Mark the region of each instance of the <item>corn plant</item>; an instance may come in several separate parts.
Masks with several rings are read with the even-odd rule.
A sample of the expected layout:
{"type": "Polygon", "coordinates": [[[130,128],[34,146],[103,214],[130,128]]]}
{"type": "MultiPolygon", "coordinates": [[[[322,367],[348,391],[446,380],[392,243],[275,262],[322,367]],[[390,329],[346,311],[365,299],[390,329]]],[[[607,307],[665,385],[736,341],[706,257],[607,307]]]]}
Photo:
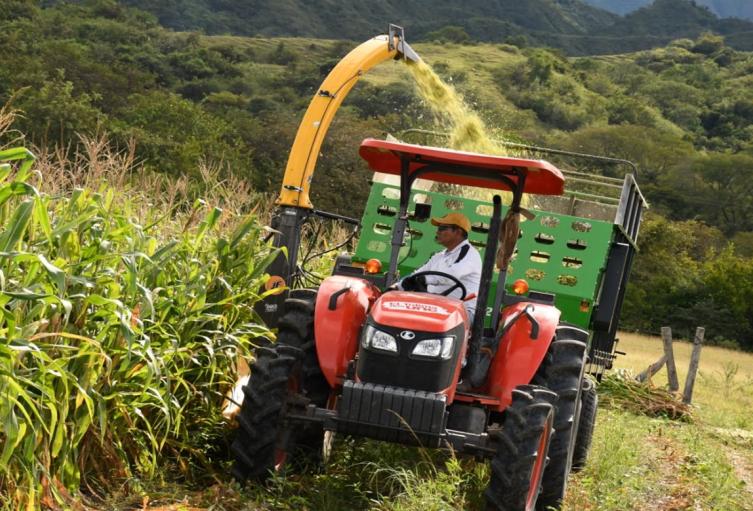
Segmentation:
{"type": "Polygon", "coordinates": [[[52,196],[41,192],[30,184],[34,156],[25,149],[0,150],[0,394],[0,493],[5,508],[60,507],[82,490],[95,498],[127,480],[155,477],[165,466],[189,479],[206,472],[213,462],[214,448],[224,432],[220,411],[223,392],[231,385],[236,356],[247,356],[255,339],[271,335],[253,312],[266,266],[278,253],[261,239],[263,232],[252,214],[223,231],[217,229],[223,212],[198,201],[181,216],[158,210],[146,221],[136,222],[137,198],[129,199],[127,190],[116,190],[104,184],[98,190],[79,188],[52,196]]]}

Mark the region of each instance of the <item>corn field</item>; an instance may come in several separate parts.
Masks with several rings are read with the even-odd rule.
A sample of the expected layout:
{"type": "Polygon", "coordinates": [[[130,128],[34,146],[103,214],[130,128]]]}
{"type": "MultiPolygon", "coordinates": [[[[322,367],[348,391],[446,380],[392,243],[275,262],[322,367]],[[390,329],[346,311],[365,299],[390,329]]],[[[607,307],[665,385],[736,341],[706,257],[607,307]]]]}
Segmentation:
{"type": "MultiPolygon", "coordinates": [[[[158,190],[126,184],[102,171],[102,180],[90,179],[86,187],[60,186],[66,172],[51,173],[50,159],[36,158],[25,148],[0,150],[0,429],[0,496],[2,509],[67,507],[82,494],[95,501],[112,491],[156,477],[165,469],[189,482],[205,477],[224,460],[226,427],[220,413],[224,393],[233,382],[237,357],[248,356],[256,340],[271,336],[253,312],[266,266],[278,253],[264,241],[265,233],[254,214],[228,214],[199,200],[181,204],[155,203],[158,190]]],[[[90,155],[77,171],[90,176],[103,161],[99,154],[90,155]]]]}

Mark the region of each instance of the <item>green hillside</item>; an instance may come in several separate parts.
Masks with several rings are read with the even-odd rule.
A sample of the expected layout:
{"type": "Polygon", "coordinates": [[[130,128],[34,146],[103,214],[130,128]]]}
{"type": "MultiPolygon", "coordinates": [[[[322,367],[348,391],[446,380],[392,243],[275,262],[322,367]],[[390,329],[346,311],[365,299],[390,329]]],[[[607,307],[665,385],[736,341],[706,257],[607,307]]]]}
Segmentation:
{"type": "MultiPolygon", "coordinates": [[[[665,47],[625,55],[568,58],[553,50],[494,44],[416,43],[414,48],[449,82],[453,83],[499,137],[634,160],[639,166],[642,187],[656,216],[644,229],[648,250],[637,270],[647,287],[635,286],[626,306],[626,326],[654,330],[665,324],[689,326],[685,318],[725,316],[726,321],[709,321],[717,338],[753,342],[750,302],[734,288],[735,279],[744,279],[747,266],[736,266],[738,257],[753,256],[753,113],[752,54],[731,49],[721,38],[709,35],[695,39],[680,39],[665,47]],[[736,275],[722,293],[709,294],[707,275],[736,275]],[[709,249],[721,253],[731,240],[736,244],[721,267],[707,268],[709,249]]],[[[275,195],[300,118],[326,72],[356,43],[321,39],[215,36],[173,32],[160,26],[151,15],[107,1],[43,8],[5,0],[2,6],[14,14],[0,22],[0,101],[24,112],[14,125],[31,143],[46,149],[82,147],[80,136],[105,132],[116,149],[134,147],[145,172],[185,178],[184,196],[190,200],[202,195],[207,173],[223,178],[243,179],[255,193],[275,195]]],[[[402,63],[394,62],[371,71],[346,100],[325,142],[312,188],[316,207],[357,217],[368,193],[368,178],[356,150],[363,137],[399,133],[407,128],[443,129],[420,99],[402,63]],[[346,182],[350,193],[341,193],[346,182]]],[[[176,192],[163,182],[166,192],[176,192]]]]}
{"type": "Polygon", "coordinates": [[[410,27],[414,37],[425,37],[433,31],[449,25],[461,26],[475,40],[499,40],[507,35],[530,31],[537,31],[570,34],[582,34],[614,22],[615,16],[580,2],[537,0],[518,2],[511,0],[470,0],[463,3],[451,0],[439,0],[429,3],[419,0],[375,2],[360,0],[337,1],[329,0],[285,0],[279,1],[259,0],[247,3],[229,2],[213,0],[179,0],[168,3],[158,3],[142,0],[127,0],[122,3],[153,12],[165,26],[183,30],[202,29],[210,33],[228,32],[239,35],[292,36],[325,38],[364,39],[391,22],[410,27]]]}
{"type": "Polygon", "coordinates": [[[630,19],[624,20],[606,11],[595,8],[579,0],[529,0],[522,2],[511,0],[474,0],[463,2],[444,0],[432,2],[430,8],[421,0],[376,3],[363,0],[336,1],[328,0],[286,0],[282,1],[258,0],[249,4],[214,0],[175,0],[171,2],[153,2],[142,0],[125,0],[121,3],[153,13],[163,25],[178,30],[201,30],[209,34],[230,34],[252,36],[287,36],[361,40],[385,29],[389,22],[406,26],[412,40],[470,40],[480,42],[516,42],[525,41],[534,46],[544,45],[559,48],[572,55],[607,54],[641,50],[664,45],[675,37],[696,37],[706,30],[733,36],[729,44],[740,49],[753,49],[753,23],[720,21],[709,12],[685,0],[676,0],[668,7],[651,8],[639,22],[630,19]],[[650,29],[634,30],[641,21],[650,21],[650,29]],[[678,25],[678,19],[687,21],[678,25]]]}

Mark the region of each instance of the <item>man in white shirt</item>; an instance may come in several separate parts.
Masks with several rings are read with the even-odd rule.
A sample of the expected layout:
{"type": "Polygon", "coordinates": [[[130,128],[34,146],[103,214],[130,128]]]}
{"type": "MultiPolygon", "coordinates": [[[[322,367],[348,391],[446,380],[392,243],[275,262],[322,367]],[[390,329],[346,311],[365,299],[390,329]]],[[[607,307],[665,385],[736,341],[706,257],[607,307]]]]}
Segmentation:
{"type": "MultiPolygon", "coordinates": [[[[467,238],[471,227],[469,219],[461,213],[453,212],[439,218],[432,218],[431,223],[437,227],[435,240],[446,249],[434,254],[426,263],[416,270],[414,274],[426,271],[438,271],[454,276],[462,283],[466,290],[466,296],[477,295],[479,286],[482,266],[480,254],[469,242],[467,238]]],[[[410,275],[395,284],[397,288],[407,290],[425,290],[430,293],[440,294],[455,286],[456,288],[448,295],[460,299],[462,292],[451,279],[435,275],[428,275],[420,278],[426,282],[418,282],[410,275]]],[[[476,306],[476,297],[465,302],[465,307],[472,322],[476,306]]]]}

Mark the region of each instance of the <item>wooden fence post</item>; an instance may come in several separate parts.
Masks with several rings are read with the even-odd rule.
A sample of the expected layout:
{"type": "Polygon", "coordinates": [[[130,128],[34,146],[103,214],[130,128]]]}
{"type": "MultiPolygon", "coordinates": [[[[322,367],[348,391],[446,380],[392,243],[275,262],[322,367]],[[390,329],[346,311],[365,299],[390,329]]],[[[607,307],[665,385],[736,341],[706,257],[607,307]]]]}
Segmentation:
{"type": "Polygon", "coordinates": [[[683,395],[683,403],[690,404],[691,402],[694,384],[698,368],[703,340],[705,331],[705,327],[697,327],[695,335],[689,368],[683,395]]]}
{"type": "Polygon", "coordinates": [[[645,370],[635,377],[637,381],[642,382],[648,380],[664,366],[667,360],[666,354],[660,357],[657,361],[652,364],[645,370]]]}
{"type": "Polygon", "coordinates": [[[670,327],[661,327],[661,333],[667,365],[669,389],[671,392],[675,392],[679,391],[679,385],[675,361],[673,354],[672,337],[672,332],[670,327]]]}

